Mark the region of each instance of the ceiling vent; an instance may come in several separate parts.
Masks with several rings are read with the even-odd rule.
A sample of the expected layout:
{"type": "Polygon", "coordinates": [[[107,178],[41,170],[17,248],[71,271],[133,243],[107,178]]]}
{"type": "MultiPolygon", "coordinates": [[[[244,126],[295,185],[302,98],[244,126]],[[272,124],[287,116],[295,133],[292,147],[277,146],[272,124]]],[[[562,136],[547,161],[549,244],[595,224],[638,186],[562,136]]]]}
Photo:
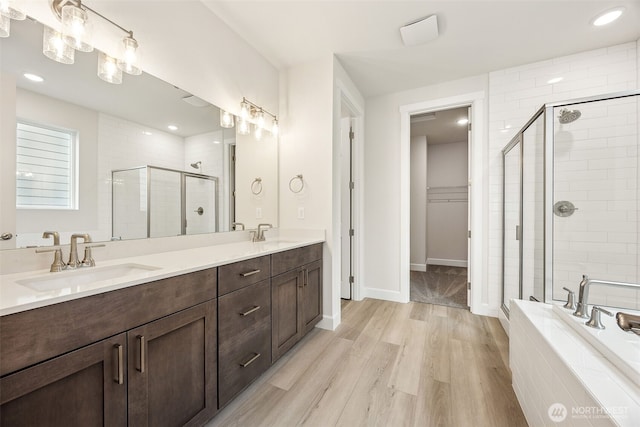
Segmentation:
{"type": "Polygon", "coordinates": [[[423,44],[431,41],[437,38],[439,34],[438,31],[437,15],[432,15],[427,17],[406,25],[400,28],[400,32],[402,40],[405,46],[411,46],[423,44]]]}

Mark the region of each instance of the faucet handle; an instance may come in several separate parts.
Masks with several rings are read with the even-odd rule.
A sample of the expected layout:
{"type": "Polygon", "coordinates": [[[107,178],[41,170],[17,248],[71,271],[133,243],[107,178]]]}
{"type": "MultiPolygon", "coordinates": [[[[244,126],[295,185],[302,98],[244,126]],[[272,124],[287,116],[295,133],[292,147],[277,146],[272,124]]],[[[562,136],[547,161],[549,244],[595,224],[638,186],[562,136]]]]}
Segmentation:
{"type": "Polygon", "coordinates": [[[62,253],[62,248],[59,246],[51,246],[49,247],[36,249],[35,252],[38,253],[54,252],[54,260],[50,267],[50,272],[59,272],[66,269],[67,265],[62,261],[63,254],[62,253]]]}
{"type": "Polygon", "coordinates": [[[574,310],[576,309],[575,296],[575,292],[570,289],[566,287],[561,288],[568,292],[567,298],[567,302],[563,305],[563,307],[569,309],[574,310]]]}
{"type": "Polygon", "coordinates": [[[612,313],[598,306],[593,306],[590,319],[585,323],[587,326],[598,329],[605,329],[605,327],[602,323],[600,313],[604,313],[612,318],[613,314],[612,313]]]}
{"type": "Polygon", "coordinates": [[[80,264],[80,266],[85,267],[94,267],[95,265],[95,261],[92,256],[91,248],[98,247],[103,247],[106,245],[102,244],[96,244],[92,245],[85,245],[84,250],[84,257],[80,264]]]}

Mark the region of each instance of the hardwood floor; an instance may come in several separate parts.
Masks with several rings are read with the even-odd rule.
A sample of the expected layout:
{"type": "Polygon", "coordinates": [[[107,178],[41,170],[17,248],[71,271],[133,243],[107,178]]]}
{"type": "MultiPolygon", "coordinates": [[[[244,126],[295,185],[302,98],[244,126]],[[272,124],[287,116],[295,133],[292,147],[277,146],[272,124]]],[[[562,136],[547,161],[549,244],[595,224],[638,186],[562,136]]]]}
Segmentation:
{"type": "Polygon", "coordinates": [[[508,368],[508,340],[497,319],[473,315],[468,310],[420,303],[404,304],[368,299],[360,302],[350,301],[342,303],[342,322],[336,331],[314,330],[208,424],[209,427],[228,426],[411,426],[469,426],[514,427],[527,425],[511,386],[511,374],[508,368]]]}
{"type": "Polygon", "coordinates": [[[411,301],[443,305],[461,308],[468,308],[467,303],[467,268],[433,265],[428,265],[426,272],[410,271],[410,297],[411,301]]]}

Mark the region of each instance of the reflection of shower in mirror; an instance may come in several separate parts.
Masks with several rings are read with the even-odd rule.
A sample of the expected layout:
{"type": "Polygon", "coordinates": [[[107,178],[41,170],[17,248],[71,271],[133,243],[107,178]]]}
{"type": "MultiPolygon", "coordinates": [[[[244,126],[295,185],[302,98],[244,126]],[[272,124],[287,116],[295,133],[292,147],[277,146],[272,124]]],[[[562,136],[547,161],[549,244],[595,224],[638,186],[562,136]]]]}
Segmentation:
{"type": "Polygon", "coordinates": [[[198,162],[192,163],[189,165],[195,169],[200,169],[202,164],[202,162],[200,161],[196,161],[198,162]]]}

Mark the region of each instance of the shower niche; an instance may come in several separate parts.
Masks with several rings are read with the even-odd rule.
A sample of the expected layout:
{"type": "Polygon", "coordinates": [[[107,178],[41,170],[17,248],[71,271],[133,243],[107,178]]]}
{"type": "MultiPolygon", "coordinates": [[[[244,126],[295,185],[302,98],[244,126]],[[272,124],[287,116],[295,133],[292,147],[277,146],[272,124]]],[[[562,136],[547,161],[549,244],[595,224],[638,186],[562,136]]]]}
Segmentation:
{"type": "Polygon", "coordinates": [[[219,230],[218,177],[152,166],[143,166],[129,169],[112,171],[112,240],[123,240],[152,237],[164,237],[191,234],[213,233],[219,230]]]}
{"type": "MultiPolygon", "coordinates": [[[[640,111],[640,90],[544,104],[503,149],[503,241],[502,308],[508,317],[510,301],[515,298],[548,302],[566,300],[565,286],[576,291],[584,273],[593,278],[639,283],[638,196],[638,127],[640,111]]],[[[640,309],[640,294],[634,290],[602,288],[591,289],[590,303],[616,307],[640,309]]]]}

